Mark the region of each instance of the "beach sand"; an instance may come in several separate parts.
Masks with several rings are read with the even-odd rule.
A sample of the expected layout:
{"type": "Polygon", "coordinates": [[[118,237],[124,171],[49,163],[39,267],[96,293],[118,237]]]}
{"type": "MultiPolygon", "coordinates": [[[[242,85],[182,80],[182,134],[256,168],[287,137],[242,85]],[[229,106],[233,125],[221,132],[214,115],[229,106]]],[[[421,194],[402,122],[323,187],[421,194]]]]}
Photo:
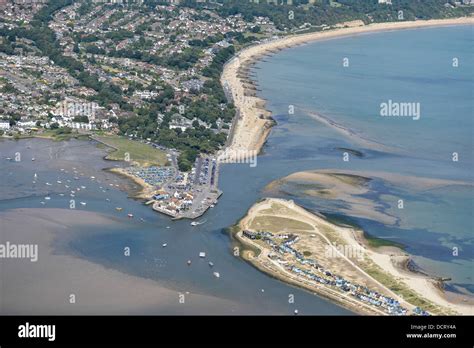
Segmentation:
{"type": "Polygon", "coordinates": [[[130,193],[131,197],[138,199],[147,200],[151,199],[155,193],[156,193],[157,189],[140,178],[127,172],[125,168],[109,168],[108,171],[121,176],[125,177],[133,182],[138,185],[139,189],[136,193],[130,193]]]}
{"type": "Polygon", "coordinates": [[[474,17],[437,20],[422,20],[402,22],[380,23],[361,26],[352,26],[319,32],[290,36],[257,44],[242,50],[225,65],[221,78],[221,83],[231,94],[235,105],[238,111],[237,119],[232,128],[232,135],[228,147],[229,153],[238,153],[244,151],[260,151],[274,124],[269,111],[265,109],[265,101],[256,96],[256,91],[248,75],[250,67],[257,61],[265,56],[275,53],[283,49],[314,41],[375,32],[428,27],[474,24],[474,17]]]}
{"type": "Polygon", "coordinates": [[[94,233],[104,226],[114,224],[114,220],[104,216],[90,212],[61,209],[17,209],[0,213],[0,243],[38,244],[38,262],[22,259],[0,259],[0,315],[57,315],[138,314],[142,315],[163,314],[224,314],[242,310],[241,306],[226,299],[195,293],[186,293],[187,288],[180,291],[166,287],[154,280],[142,278],[120,272],[65,253],[60,246],[73,236],[72,226],[90,226],[87,233],[94,233]],[[70,293],[76,296],[76,304],[69,303],[70,293]],[[180,294],[185,294],[185,304],[179,303],[180,294]]]}
{"type": "MultiPolygon", "coordinates": [[[[466,296],[456,298],[457,302],[450,301],[446,295],[439,287],[436,280],[430,277],[408,271],[404,265],[410,256],[394,247],[374,249],[369,248],[361,231],[348,226],[340,226],[332,224],[325,219],[312,213],[297,205],[292,201],[271,198],[258,203],[251,207],[247,214],[239,223],[239,230],[251,229],[256,217],[265,216],[271,220],[277,218],[295,219],[312,227],[310,233],[317,234],[330,228],[331,234],[324,233],[333,244],[336,239],[338,245],[350,246],[356,250],[363,250],[364,256],[363,260],[357,259],[339,259],[346,264],[338,270],[346,276],[352,276],[374,286],[385,294],[397,299],[404,307],[413,309],[414,305],[406,301],[399,291],[393,291],[386,285],[387,281],[403,284],[403,288],[407,288],[412,292],[416,293],[417,298],[429,301],[436,306],[438,311],[444,314],[453,314],[474,315],[473,299],[466,296]],[[371,275],[374,268],[386,274],[383,281],[371,275]],[[282,207],[275,210],[275,206],[282,207]],[[352,267],[352,273],[348,271],[352,267]]],[[[320,294],[331,298],[353,310],[364,313],[370,313],[365,308],[354,309],[352,304],[348,303],[341,297],[332,297],[328,294],[327,289],[319,289],[313,285],[309,287],[297,282],[289,275],[279,271],[277,267],[271,266],[265,253],[262,249],[258,257],[249,256],[249,260],[258,268],[278,278],[300,286],[306,287],[320,294]]],[[[320,254],[315,258],[319,262],[329,262],[324,259],[324,254],[320,254]]],[[[281,232],[293,230],[281,224],[278,228],[281,232]]],[[[243,243],[253,243],[248,239],[240,237],[236,237],[243,243]]],[[[325,238],[325,243],[329,240],[325,238]]]]}

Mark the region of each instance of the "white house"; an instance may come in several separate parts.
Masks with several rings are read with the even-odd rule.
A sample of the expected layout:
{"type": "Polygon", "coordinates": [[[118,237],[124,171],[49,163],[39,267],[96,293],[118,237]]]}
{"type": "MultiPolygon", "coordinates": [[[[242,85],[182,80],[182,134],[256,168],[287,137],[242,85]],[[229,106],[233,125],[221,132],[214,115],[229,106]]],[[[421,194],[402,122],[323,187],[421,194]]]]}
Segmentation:
{"type": "Polygon", "coordinates": [[[7,122],[0,121],[0,129],[2,130],[6,130],[10,129],[10,124],[11,123],[7,122]]]}

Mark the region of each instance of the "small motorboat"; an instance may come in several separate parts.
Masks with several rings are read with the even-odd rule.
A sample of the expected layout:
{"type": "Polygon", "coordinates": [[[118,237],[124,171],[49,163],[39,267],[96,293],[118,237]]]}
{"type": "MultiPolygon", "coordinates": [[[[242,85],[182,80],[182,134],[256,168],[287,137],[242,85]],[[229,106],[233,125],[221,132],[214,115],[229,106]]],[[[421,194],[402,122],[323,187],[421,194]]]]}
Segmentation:
{"type": "Polygon", "coordinates": [[[195,221],[191,222],[191,226],[197,226],[205,223],[206,221],[207,220],[204,220],[200,221],[195,222],[197,221],[195,221]]]}
{"type": "Polygon", "coordinates": [[[213,274],[216,278],[220,278],[220,274],[218,272],[214,272],[213,274]]]}
{"type": "Polygon", "coordinates": [[[214,266],[214,263],[213,262],[209,262],[209,266],[212,267],[214,266]]]}
{"type": "Polygon", "coordinates": [[[187,265],[191,265],[191,260],[188,260],[187,263],[187,265]]]}
{"type": "Polygon", "coordinates": [[[130,218],[133,218],[134,216],[134,215],[130,213],[126,215],[130,218]]]}
{"type": "Polygon", "coordinates": [[[200,252],[199,255],[200,258],[205,258],[206,257],[206,253],[204,252],[200,252]]]}
{"type": "Polygon", "coordinates": [[[124,209],[120,207],[116,207],[117,212],[118,211],[122,211],[124,209]]]}
{"type": "Polygon", "coordinates": [[[86,206],[87,203],[85,202],[80,202],[81,205],[86,206]]]}
{"type": "Polygon", "coordinates": [[[163,249],[165,247],[167,247],[167,243],[163,243],[162,245],[163,249]]]}

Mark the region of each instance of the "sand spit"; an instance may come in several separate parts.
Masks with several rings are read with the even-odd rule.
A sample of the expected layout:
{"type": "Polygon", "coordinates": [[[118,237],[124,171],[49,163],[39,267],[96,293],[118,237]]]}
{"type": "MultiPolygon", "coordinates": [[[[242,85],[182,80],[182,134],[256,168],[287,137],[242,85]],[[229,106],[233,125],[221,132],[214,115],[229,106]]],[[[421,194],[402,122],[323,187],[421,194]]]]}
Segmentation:
{"type": "Polygon", "coordinates": [[[365,242],[362,231],[346,226],[336,225],[319,216],[312,213],[297,205],[292,201],[271,198],[255,204],[237,226],[236,238],[245,245],[260,252],[247,251],[243,253],[244,257],[262,271],[282,280],[306,288],[318,294],[331,299],[357,312],[368,314],[387,314],[376,307],[362,304],[346,294],[337,293],[329,287],[308,281],[287,271],[282,262],[270,257],[273,252],[271,248],[265,247],[265,243],[244,237],[241,231],[269,231],[275,233],[296,233],[299,237],[298,242],[294,244],[294,248],[311,251],[318,263],[349,280],[366,286],[399,301],[402,306],[410,310],[419,305],[433,314],[453,314],[474,315],[473,298],[457,298],[457,302],[452,302],[440,288],[438,280],[416,273],[409,272],[404,265],[410,256],[395,248],[370,249],[365,242]],[[343,245],[359,251],[357,257],[341,255],[335,258],[324,252],[320,244],[326,244],[325,248],[337,245],[343,245]]]}
{"type": "Polygon", "coordinates": [[[292,36],[271,40],[254,45],[242,50],[225,65],[221,78],[221,82],[228,93],[232,98],[238,111],[232,130],[228,149],[232,151],[260,151],[268,136],[272,126],[276,123],[271,119],[271,114],[265,107],[265,101],[256,96],[256,89],[249,76],[251,66],[264,57],[274,54],[281,50],[313,41],[376,32],[439,26],[474,24],[474,18],[463,18],[436,20],[422,20],[402,22],[380,23],[361,26],[351,26],[325,31],[292,36]]]}

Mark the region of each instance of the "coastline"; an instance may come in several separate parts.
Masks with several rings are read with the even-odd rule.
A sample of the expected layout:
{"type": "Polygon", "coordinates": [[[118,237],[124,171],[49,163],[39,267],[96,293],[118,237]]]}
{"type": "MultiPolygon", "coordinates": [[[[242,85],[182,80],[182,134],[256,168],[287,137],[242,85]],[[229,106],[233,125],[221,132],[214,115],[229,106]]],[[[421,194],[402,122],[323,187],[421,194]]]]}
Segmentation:
{"type": "MultiPolygon", "coordinates": [[[[233,229],[232,234],[239,243],[248,248],[242,252],[243,258],[261,271],[290,284],[302,287],[323,297],[328,298],[349,309],[362,314],[373,314],[378,312],[376,307],[354,305],[354,300],[336,293],[332,289],[293,275],[268,257],[272,251],[253,240],[243,237],[242,230],[253,230],[255,220],[263,217],[272,218],[298,216],[298,221],[311,225],[315,231],[324,231],[325,241],[345,245],[363,250],[364,256],[363,260],[356,258],[338,259],[341,274],[351,268],[358,271],[359,278],[380,292],[397,300],[406,308],[411,310],[421,302],[427,304],[437,314],[451,314],[456,313],[466,315],[473,315],[473,310],[470,304],[462,302],[460,298],[454,302],[448,300],[439,280],[410,270],[408,266],[410,256],[398,248],[390,247],[370,248],[365,238],[363,232],[352,227],[335,225],[323,218],[298,206],[293,202],[280,199],[267,198],[251,207],[246,216],[241,219],[233,229]],[[285,207],[276,214],[272,210],[274,204],[285,207]],[[333,232],[327,233],[328,226],[333,232]]],[[[294,233],[300,233],[304,230],[293,229],[280,225],[276,228],[281,231],[299,231],[294,233]]],[[[320,253],[317,257],[318,263],[333,262],[325,259],[324,253],[320,253]]],[[[305,234],[299,234],[303,239],[305,234]]]]}
{"type": "Polygon", "coordinates": [[[136,192],[127,192],[131,197],[136,199],[147,200],[151,198],[156,191],[152,186],[148,184],[143,180],[138,177],[131,174],[127,172],[125,168],[110,168],[106,170],[117,175],[124,177],[130,180],[139,186],[139,190],[136,192]]]}
{"type": "Polygon", "coordinates": [[[290,36],[253,45],[240,51],[225,65],[221,78],[221,82],[224,88],[231,96],[237,110],[236,121],[231,129],[232,134],[227,149],[230,153],[255,152],[260,152],[275,122],[271,117],[271,113],[265,107],[266,101],[256,96],[257,89],[249,76],[251,66],[264,57],[275,53],[281,50],[314,41],[352,36],[360,34],[409,29],[432,27],[474,24],[474,17],[464,17],[452,19],[422,20],[401,22],[378,23],[355,27],[338,28],[331,30],[290,36]]]}
{"type": "Polygon", "coordinates": [[[0,314],[5,315],[149,315],[177,314],[197,315],[203,312],[219,315],[229,314],[229,308],[234,308],[238,305],[235,301],[211,294],[205,294],[195,291],[185,292],[180,290],[174,285],[119,270],[96,262],[67,247],[70,240],[82,236],[94,236],[104,227],[119,226],[120,221],[99,213],[77,210],[54,208],[19,208],[0,212],[2,231],[2,237],[11,243],[34,244],[38,245],[38,259],[36,263],[2,260],[2,280],[4,279],[0,304],[0,314]],[[177,298],[182,293],[186,293],[186,306],[180,306],[176,311],[172,304],[177,303],[177,298]],[[71,304],[68,300],[72,289],[77,297],[77,303],[71,304]],[[74,230],[78,226],[84,227],[80,232],[74,230]],[[131,296],[132,292],[139,296],[131,296]]]}

